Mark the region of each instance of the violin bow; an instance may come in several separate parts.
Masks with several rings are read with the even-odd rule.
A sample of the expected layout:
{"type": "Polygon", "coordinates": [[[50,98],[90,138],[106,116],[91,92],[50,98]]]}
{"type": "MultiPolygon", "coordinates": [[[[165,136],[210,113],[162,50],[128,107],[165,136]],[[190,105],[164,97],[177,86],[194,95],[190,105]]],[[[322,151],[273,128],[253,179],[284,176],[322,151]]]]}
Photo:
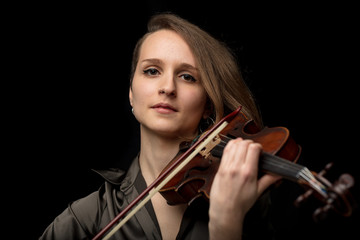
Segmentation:
{"type": "Polygon", "coordinates": [[[165,171],[159,175],[157,179],[151,184],[135,199],[121,212],[107,225],[91,240],[97,240],[101,238],[107,231],[108,233],[104,236],[103,240],[107,240],[117,231],[158,192],[164,186],[179,172],[211,141],[216,137],[241,110],[241,106],[222,119],[207,132],[196,142],[183,154],[165,171]],[[109,232],[108,232],[111,227],[114,228],[109,232]],[[118,223],[117,223],[122,217],[123,219],[118,223]]]}

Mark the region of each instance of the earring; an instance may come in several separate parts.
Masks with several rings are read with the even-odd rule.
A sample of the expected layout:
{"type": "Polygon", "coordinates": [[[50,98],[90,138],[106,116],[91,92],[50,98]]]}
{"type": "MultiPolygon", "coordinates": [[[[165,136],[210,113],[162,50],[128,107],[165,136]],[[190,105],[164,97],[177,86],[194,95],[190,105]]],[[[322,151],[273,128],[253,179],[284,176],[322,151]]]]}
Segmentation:
{"type": "Polygon", "coordinates": [[[208,128],[214,124],[215,124],[215,120],[214,122],[213,118],[209,117],[201,121],[200,122],[199,126],[198,129],[199,127],[199,132],[201,133],[205,132],[208,128]]]}
{"type": "Polygon", "coordinates": [[[134,108],[131,109],[132,113],[133,115],[134,113],[134,108]]]}

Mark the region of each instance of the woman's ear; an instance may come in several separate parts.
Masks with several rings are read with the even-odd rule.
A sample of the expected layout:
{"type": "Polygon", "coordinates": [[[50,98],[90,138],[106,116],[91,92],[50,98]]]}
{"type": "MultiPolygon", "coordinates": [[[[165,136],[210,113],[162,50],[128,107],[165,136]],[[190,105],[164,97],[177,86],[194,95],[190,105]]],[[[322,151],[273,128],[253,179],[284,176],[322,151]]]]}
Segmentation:
{"type": "Polygon", "coordinates": [[[132,88],[130,86],[129,91],[129,101],[131,106],[133,106],[133,102],[132,101],[133,97],[132,94],[133,96],[132,92],[132,88]]]}

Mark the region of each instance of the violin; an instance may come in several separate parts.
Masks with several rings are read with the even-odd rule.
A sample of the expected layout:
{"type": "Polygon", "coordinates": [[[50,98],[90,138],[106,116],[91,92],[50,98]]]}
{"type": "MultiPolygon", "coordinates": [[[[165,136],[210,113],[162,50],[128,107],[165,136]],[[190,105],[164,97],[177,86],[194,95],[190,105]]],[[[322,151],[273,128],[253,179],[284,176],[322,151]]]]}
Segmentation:
{"type": "Polygon", "coordinates": [[[247,118],[241,111],[240,107],[222,119],[210,129],[190,142],[181,142],[178,153],[169,163],[154,182],[148,186],[145,190],[92,239],[95,240],[99,239],[112,227],[114,228],[102,239],[108,239],[119,229],[142,207],[158,192],[165,198],[168,204],[173,205],[185,203],[189,204],[199,197],[209,200],[211,185],[219,167],[224,148],[229,141],[236,138],[250,139],[261,144],[264,149],[259,160],[259,168],[260,174],[269,173],[277,175],[301,185],[306,189],[305,193],[298,197],[294,202],[297,207],[311,196],[315,196],[323,205],[315,210],[313,214],[314,220],[323,218],[329,211],[333,211],[342,216],[347,217],[351,215],[355,203],[350,191],[354,183],[354,178],[349,174],[343,174],[333,183],[327,180],[324,176],[331,167],[332,163],[327,164],[324,170],[318,173],[311,171],[306,167],[297,163],[301,153],[301,148],[290,135],[289,130],[284,127],[266,127],[259,129],[253,120],[247,118]]]}

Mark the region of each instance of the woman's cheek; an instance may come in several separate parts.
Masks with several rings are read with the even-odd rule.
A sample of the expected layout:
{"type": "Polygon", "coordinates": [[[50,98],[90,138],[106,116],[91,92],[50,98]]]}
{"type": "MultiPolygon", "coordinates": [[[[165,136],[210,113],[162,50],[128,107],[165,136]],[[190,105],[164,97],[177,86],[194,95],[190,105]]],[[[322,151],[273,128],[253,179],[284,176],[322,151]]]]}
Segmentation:
{"type": "Polygon", "coordinates": [[[141,105],[146,104],[146,101],[149,100],[149,97],[153,96],[155,93],[153,88],[155,87],[151,85],[145,81],[138,81],[133,87],[133,97],[136,102],[141,105]]]}
{"type": "Polygon", "coordinates": [[[206,100],[206,96],[205,91],[204,91],[200,89],[195,90],[197,91],[192,90],[187,92],[188,93],[184,98],[184,103],[186,100],[186,103],[189,108],[193,114],[198,114],[202,115],[203,111],[200,111],[205,109],[206,100]]]}

